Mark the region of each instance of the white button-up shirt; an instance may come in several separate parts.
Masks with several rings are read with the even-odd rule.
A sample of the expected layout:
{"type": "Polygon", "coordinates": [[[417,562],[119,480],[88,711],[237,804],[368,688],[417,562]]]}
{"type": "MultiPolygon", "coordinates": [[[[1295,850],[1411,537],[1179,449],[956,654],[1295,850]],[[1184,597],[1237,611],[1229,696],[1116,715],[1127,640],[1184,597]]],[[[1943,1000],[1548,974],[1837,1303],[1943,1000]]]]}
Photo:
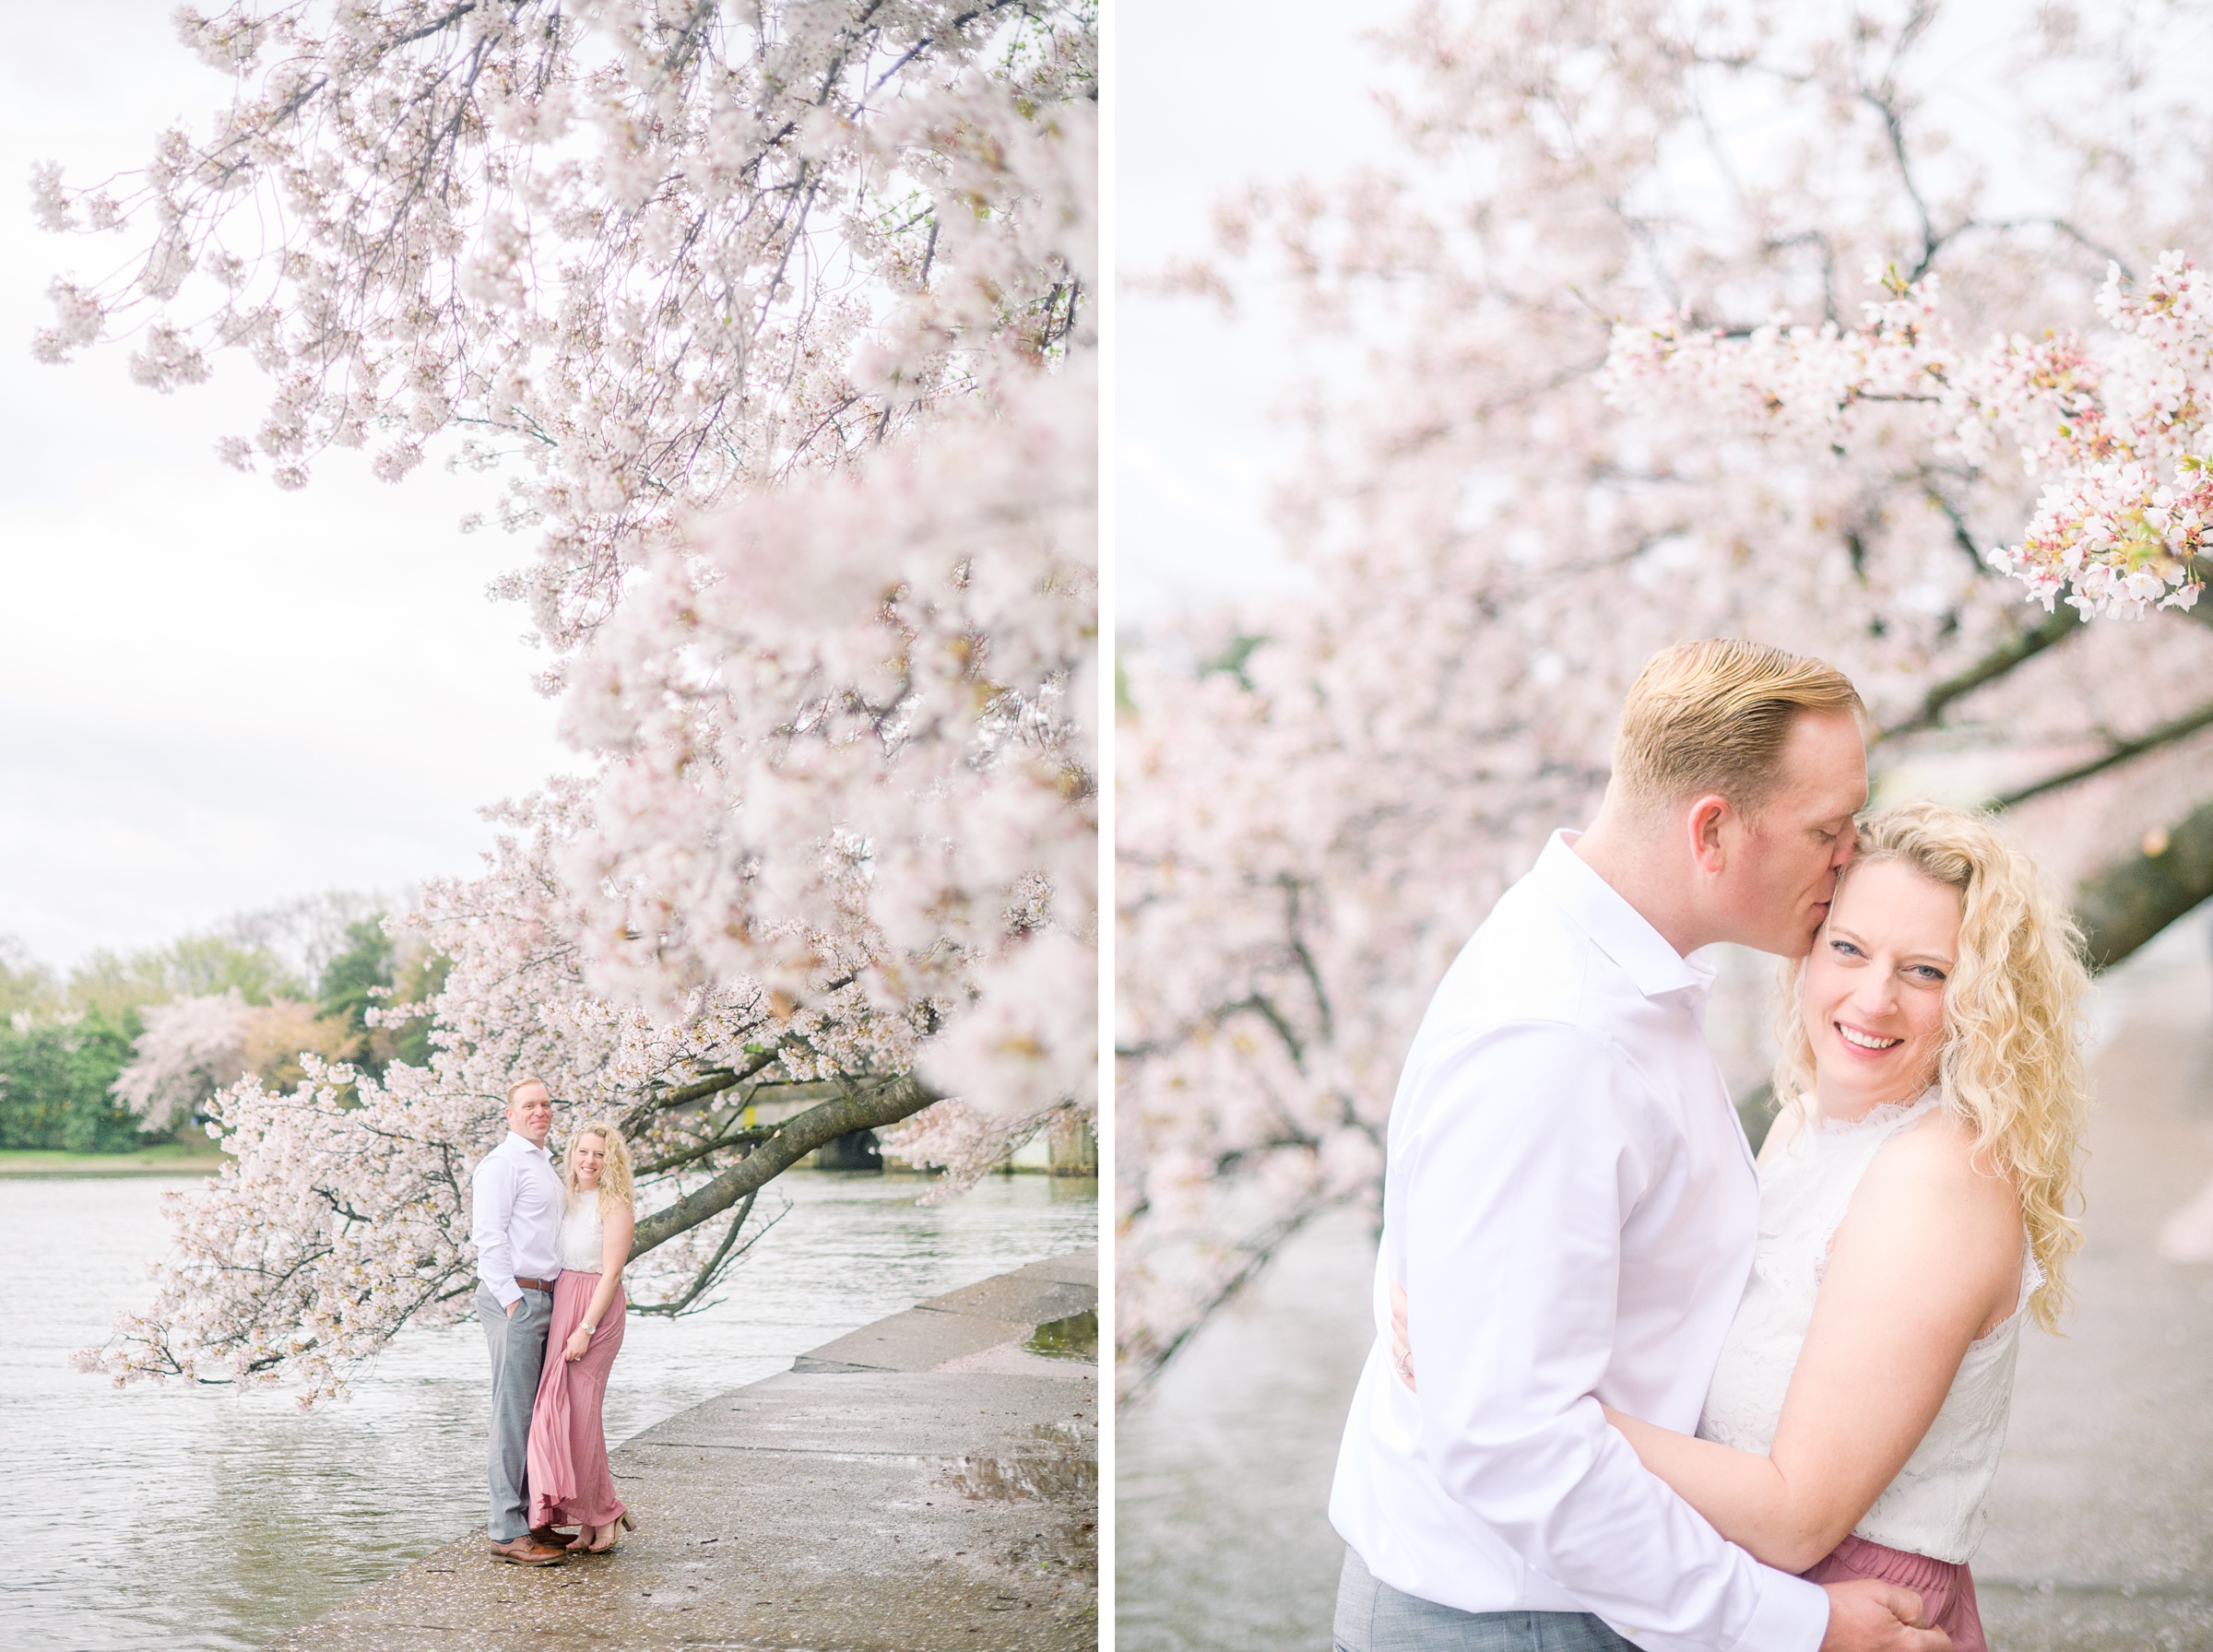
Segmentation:
{"type": "Polygon", "coordinates": [[[1383,1235],[1374,1290],[1378,1338],[1363,1371],[1337,1463],[1331,1520],[1378,1579],[1405,1593],[1468,1611],[1592,1611],[1649,1652],[1814,1652],[1827,1629],[1828,1602],[1820,1587],[1755,1562],[1653,1476],[1603,1417],[1600,1402],[1675,1431],[1692,1433],[1754,1255],[1758,1190],[1751,1155],[1702,1029],[1712,972],[1681,956],[1557,834],[1467,943],[1433,998],[1402,1071],[1390,1120],[1383,1235]],[[1390,1287],[1404,1282],[1417,1394],[1391,1370],[1390,1287]]]}
{"type": "Polygon", "coordinates": [[[505,1309],[521,1297],[517,1276],[550,1281],[559,1274],[558,1233],[564,1199],[562,1186],[547,1150],[512,1130],[477,1166],[472,1174],[472,1239],[479,1252],[479,1276],[505,1309]]]}

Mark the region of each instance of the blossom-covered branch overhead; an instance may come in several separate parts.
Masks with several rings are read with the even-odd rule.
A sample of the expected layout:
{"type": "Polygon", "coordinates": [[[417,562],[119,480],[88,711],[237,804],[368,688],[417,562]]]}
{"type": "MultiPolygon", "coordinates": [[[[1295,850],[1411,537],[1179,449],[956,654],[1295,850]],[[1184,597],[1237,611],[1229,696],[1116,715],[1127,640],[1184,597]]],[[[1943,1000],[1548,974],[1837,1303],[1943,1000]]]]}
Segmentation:
{"type": "Polygon", "coordinates": [[[233,76],[236,95],[206,135],[171,128],[148,168],[99,185],[67,186],[58,164],[36,169],[33,203],[45,228],[122,237],[135,251],[112,277],[54,281],[55,322],[33,341],[37,357],[57,362],[107,337],[130,338],[133,378],[163,392],[207,380],[220,352],[244,352],[275,384],[263,423],[217,443],[223,461],[298,488],[329,449],[367,449],[377,475],[397,480],[449,436],[455,463],[507,472],[502,519],[539,534],[538,562],[510,582],[555,648],[571,647],[613,608],[626,563],[691,512],[864,450],[935,403],[1061,347],[1086,296],[1079,272],[1051,257],[1061,225],[1032,226],[1024,183],[1063,113],[1085,110],[1095,68],[1089,7],[1049,0],[698,6],[632,0],[242,4],[178,14],[179,35],[203,61],[233,76]]]}
{"type": "Polygon", "coordinates": [[[1936,276],[1909,282],[1892,267],[1872,274],[1888,296],[1865,303],[1860,325],[1768,324],[1737,336],[1677,322],[1616,328],[1607,369],[1614,405],[1646,418],[1683,419],[1722,437],[1830,445],[1858,409],[1880,404],[1918,405],[1934,446],[1980,466],[2011,447],[2043,490],[2020,540],[1988,549],[1993,568],[2019,579],[2049,612],[2062,595],[2084,615],[2139,616],[2152,606],[2188,608],[2198,599],[2213,502],[2213,430],[2207,405],[2213,389],[2213,285],[2183,253],[2166,252],[2138,291],[2112,264],[2096,303],[2110,333],[2090,342],[2071,328],[1998,337],[1980,350],[1961,348],[1939,306],[1936,276]]]}

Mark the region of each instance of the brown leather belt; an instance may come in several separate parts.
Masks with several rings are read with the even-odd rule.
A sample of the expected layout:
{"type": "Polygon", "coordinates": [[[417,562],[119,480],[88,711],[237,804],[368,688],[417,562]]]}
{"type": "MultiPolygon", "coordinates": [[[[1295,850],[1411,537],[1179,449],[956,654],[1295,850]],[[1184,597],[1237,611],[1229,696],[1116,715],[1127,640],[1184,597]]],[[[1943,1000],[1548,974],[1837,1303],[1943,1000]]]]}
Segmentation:
{"type": "Polygon", "coordinates": [[[555,1286],[550,1281],[517,1276],[515,1281],[518,1286],[551,1293],[555,1286]]]}

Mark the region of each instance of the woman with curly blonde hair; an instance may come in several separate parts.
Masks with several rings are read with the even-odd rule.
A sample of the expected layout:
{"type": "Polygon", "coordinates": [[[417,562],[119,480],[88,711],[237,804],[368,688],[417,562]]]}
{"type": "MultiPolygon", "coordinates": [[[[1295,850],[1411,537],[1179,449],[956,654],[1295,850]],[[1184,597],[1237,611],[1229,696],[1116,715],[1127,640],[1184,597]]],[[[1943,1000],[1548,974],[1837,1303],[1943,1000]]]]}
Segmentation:
{"type": "Polygon", "coordinates": [[[1757,1254],[1694,1438],[1608,1411],[1647,1465],[1728,1537],[1768,1564],[1825,1583],[1870,1576],[1914,1590],[1958,1652],[1985,1647],[1970,1572],[2006,1427],[2019,1331],[2025,1318],[2054,1329],[2079,1232],[2071,1217],[2086,1093],[2077,1019],[2087,982],[2075,929],[2026,856],[1982,817],[1921,802],[1887,809],[1866,820],[1809,957],[1785,965],[1778,1122],[1761,1153],[1757,1254]]]}
{"type": "Polygon", "coordinates": [[[634,1524],[611,1482],[601,1412],[611,1364],[621,1345],[626,1304],[621,1279],[634,1231],[633,1162],[617,1124],[590,1118],[571,1131],[565,1154],[564,1209],[557,1234],[562,1269],[556,1279],[547,1349],[527,1447],[531,1528],[577,1525],[581,1529],[568,1547],[573,1552],[601,1553],[616,1546],[621,1529],[634,1524]]]}

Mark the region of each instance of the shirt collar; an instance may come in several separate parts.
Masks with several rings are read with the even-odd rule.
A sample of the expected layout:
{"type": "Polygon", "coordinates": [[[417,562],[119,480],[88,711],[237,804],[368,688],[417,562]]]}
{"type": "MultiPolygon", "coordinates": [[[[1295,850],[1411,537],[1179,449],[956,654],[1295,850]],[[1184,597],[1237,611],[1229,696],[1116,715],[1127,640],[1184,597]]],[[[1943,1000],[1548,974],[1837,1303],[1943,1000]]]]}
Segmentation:
{"type": "Polygon", "coordinates": [[[510,1127],[502,1145],[503,1147],[512,1146],[528,1153],[550,1159],[550,1151],[547,1148],[535,1144],[510,1127]]]}
{"type": "Polygon", "coordinates": [[[1590,939],[1628,975],[1639,991],[1649,998],[1669,997],[1701,1014],[1717,972],[1698,952],[1685,958],[1624,897],[1570,847],[1580,833],[1560,830],[1551,836],[1531,874],[1543,891],[1590,939]]]}

